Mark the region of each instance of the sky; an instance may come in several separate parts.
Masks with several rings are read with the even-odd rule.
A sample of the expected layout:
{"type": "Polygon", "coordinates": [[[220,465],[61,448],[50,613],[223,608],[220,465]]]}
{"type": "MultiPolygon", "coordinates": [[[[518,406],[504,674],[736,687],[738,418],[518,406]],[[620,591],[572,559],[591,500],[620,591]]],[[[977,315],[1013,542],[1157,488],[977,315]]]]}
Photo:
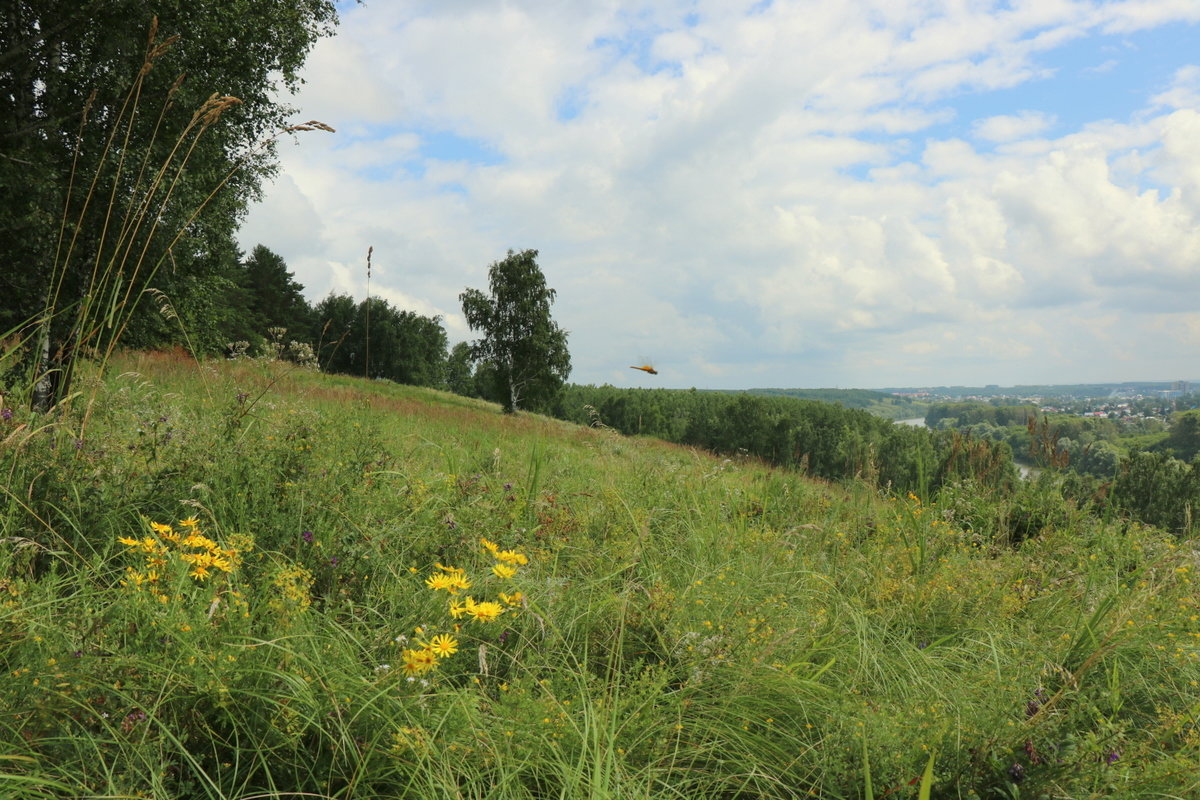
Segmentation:
{"type": "Polygon", "coordinates": [[[332,292],[366,296],[366,252],[373,247],[370,293],[403,310],[441,317],[451,343],[478,338],[465,324],[458,298],[466,287],[487,289],[488,267],[512,250],[535,249],[548,285],[557,291],[552,316],[568,333],[575,383],[715,389],[1068,383],[1200,379],[1200,0],[441,0],[371,0],[342,4],[339,32],[313,49],[292,104],[298,121],[317,119],[337,131],[300,133],[281,142],[279,172],[248,216],[239,237],[246,250],[260,243],[282,255],[313,303],[332,292]],[[657,377],[628,367],[653,364],[657,377]]]}

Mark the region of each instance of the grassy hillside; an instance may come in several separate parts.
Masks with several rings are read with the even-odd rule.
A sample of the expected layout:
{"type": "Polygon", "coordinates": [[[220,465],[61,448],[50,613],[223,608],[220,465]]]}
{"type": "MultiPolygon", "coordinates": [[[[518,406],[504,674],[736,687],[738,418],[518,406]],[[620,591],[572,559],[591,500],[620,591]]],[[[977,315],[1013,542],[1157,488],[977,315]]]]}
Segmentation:
{"type": "Polygon", "coordinates": [[[1063,508],[1059,525],[1016,546],[988,538],[988,502],[969,487],[949,487],[935,504],[807,480],[791,473],[533,416],[503,416],[494,406],[433,391],[320,375],[261,361],[197,365],[174,354],[129,355],[100,379],[83,380],[69,413],[56,423],[17,412],[0,423],[0,660],[0,796],[28,798],[795,798],[1188,797],[1200,789],[1200,630],[1194,545],[1138,525],[1098,522],[1063,508]]]}

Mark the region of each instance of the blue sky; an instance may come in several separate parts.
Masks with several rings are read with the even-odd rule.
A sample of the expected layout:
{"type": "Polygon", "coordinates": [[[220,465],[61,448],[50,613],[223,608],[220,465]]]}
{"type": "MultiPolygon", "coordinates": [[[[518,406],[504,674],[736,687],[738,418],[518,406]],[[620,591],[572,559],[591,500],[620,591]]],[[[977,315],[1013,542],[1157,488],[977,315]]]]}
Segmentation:
{"type": "Polygon", "coordinates": [[[265,244],[283,255],[314,301],[331,291],[363,295],[365,250],[375,247],[371,290],[403,309],[441,316],[453,342],[470,338],[456,299],[465,286],[485,286],[487,267],[510,249],[538,248],[539,263],[558,295],[554,316],[569,332],[576,382],[711,388],[924,385],[1200,378],[1200,24],[1200,3],[1189,0],[844,0],[579,2],[558,6],[529,1],[387,2],[343,5],[340,33],[316,47],[293,105],[339,130],[281,148],[281,173],[243,227],[243,245],[265,244]],[[648,359],[660,369],[657,378],[627,368],[648,359]]]}
{"type": "Polygon", "coordinates": [[[1083,37],[1039,56],[1036,62],[1050,74],[1007,89],[962,94],[949,102],[957,117],[942,130],[931,128],[929,132],[934,136],[968,135],[971,120],[1002,114],[1014,114],[1028,110],[1040,111],[1055,117],[1058,121],[1046,133],[1053,135],[1075,130],[1093,121],[1130,119],[1145,107],[1147,98],[1165,90],[1171,85],[1176,71],[1189,61],[1188,55],[1200,42],[1197,24],[1177,23],[1129,34],[1114,34],[1083,37]]]}

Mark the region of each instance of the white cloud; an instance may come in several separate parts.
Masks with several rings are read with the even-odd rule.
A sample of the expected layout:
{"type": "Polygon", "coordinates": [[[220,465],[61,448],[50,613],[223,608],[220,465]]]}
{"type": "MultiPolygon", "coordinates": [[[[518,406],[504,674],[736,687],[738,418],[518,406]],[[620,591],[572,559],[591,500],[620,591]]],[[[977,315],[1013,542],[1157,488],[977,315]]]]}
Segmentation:
{"type": "Polygon", "coordinates": [[[1174,109],[1193,109],[1200,106],[1200,66],[1189,64],[1178,69],[1175,74],[1170,88],[1152,98],[1153,104],[1174,109]]]}
{"type": "MultiPolygon", "coordinates": [[[[486,267],[510,248],[537,247],[549,284],[559,291],[555,317],[570,331],[576,381],[635,383],[627,364],[652,357],[666,385],[897,385],[909,383],[1098,378],[1106,363],[1085,332],[1115,324],[1130,347],[1156,341],[1156,311],[1200,304],[1193,265],[1200,262],[1200,151],[1200,73],[1181,60],[1168,88],[1142,99],[1143,111],[1129,119],[1082,124],[1011,102],[963,119],[955,101],[1057,79],[1042,57],[1057,48],[1107,30],[1125,33],[1197,17],[1197,3],[1072,0],[795,2],[624,3],[610,0],[553,6],[496,0],[469,4],[375,4],[347,9],[341,35],[316,47],[297,106],[340,129],[336,136],[282,148],[282,175],[248,223],[243,242],[262,241],[282,254],[315,298],[332,289],[362,294],[365,248],[375,246],[373,292],[406,309],[443,315],[452,340],[470,336],[457,313],[457,293],[486,283],[486,267]],[[493,157],[430,155],[431,138],[442,133],[485,143],[493,157]]],[[[1187,346],[1175,341],[1129,367],[1179,371],[1187,346]]]]}
{"type": "Polygon", "coordinates": [[[995,142],[1011,142],[1039,135],[1052,128],[1056,121],[1054,116],[1039,111],[1023,111],[1015,115],[1000,115],[978,120],[972,125],[972,133],[977,138],[995,142]]]}

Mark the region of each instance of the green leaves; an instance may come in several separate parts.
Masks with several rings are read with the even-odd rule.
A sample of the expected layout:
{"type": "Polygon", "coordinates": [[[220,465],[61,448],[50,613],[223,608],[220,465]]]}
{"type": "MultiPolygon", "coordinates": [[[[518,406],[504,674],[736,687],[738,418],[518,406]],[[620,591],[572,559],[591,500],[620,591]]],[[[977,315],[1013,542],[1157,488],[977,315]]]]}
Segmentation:
{"type": "Polygon", "coordinates": [[[484,389],[510,413],[520,408],[543,409],[557,395],[571,370],[566,334],[550,317],[550,307],[557,293],[546,285],[544,276],[536,262],[537,250],[527,250],[519,253],[510,252],[503,261],[493,263],[489,270],[490,296],[476,289],[466,289],[459,297],[470,329],[483,331],[484,338],[473,343],[471,354],[494,379],[484,389]]]}

